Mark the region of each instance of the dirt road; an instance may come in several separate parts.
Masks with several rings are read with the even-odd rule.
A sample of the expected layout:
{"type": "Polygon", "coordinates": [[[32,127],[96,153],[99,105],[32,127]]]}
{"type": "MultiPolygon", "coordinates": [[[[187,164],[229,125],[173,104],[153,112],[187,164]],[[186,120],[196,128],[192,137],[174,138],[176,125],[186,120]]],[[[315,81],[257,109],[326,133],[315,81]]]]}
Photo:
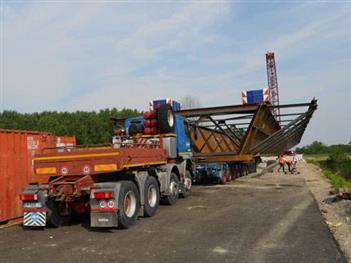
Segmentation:
{"type": "Polygon", "coordinates": [[[141,218],[136,226],[128,230],[98,231],[88,228],[88,220],[60,228],[31,231],[24,231],[19,225],[0,231],[0,262],[112,262],[262,262],[346,262],[327,226],[323,220],[317,205],[308,189],[302,176],[290,176],[268,174],[259,178],[242,178],[223,186],[196,186],[193,191],[193,195],[187,199],[182,199],[174,206],[162,206],[154,218],[141,218]]]}

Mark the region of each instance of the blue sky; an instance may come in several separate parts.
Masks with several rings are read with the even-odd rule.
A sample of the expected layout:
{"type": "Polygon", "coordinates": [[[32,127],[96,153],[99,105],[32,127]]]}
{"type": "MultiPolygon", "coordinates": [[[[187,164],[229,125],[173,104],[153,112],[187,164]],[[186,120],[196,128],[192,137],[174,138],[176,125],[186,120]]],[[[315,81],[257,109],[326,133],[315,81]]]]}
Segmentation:
{"type": "Polygon", "coordinates": [[[317,140],[330,144],[337,143],[348,143],[351,139],[351,2],[322,2],[238,1],[172,2],[152,1],[1,1],[1,92],[0,109],[28,112],[48,110],[93,110],[110,107],[129,107],[144,110],[149,100],[153,98],[168,97],[179,99],[187,95],[197,97],[203,106],[240,104],[240,90],[258,89],[266,86],[265,52],[270,49],[276,53],[281,103],[309,102],[315,96],[319,101],[319,107],[304,136],[302,145],[317,140]]]}

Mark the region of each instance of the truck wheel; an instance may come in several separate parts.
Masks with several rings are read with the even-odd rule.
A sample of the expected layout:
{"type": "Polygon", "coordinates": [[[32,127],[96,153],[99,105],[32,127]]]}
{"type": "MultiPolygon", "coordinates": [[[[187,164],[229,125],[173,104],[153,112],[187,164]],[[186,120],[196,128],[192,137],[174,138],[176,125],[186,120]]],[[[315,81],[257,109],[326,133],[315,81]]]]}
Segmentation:
{"type": "Polygon", "coordinates": [[[187,168],[186,170],[184,180],[184,181],[181,185],[181,189],[180,196],[184,198],[185,198],[191,195],[192,182],[192,178],[191,173],[187,168]]]}
{"type": "Polygon", "coordinates": [[[46,203],[48,209],[47,218],[47,225],[53,227],[57,228],[58,227],[65,223],[68,223],[71,219],[71,215],[63,215],[64,211],[66,208],[64,207],[65,203],[61,202],[56,202],[54,199],[50,198],[46,203]]]}
{"type": "Polygon", "coordinates": [[[121,186],[118,199],[118,209],[119,207],[118,216],[118,227],[126,229],[134,225],[136,222],[140,206],[140,201],[139,192],[136,186],[133,182],[129,181],[121,181],[121,186]]]}
{"type": "Polygon", "coordinates": [[[145,204],[144,205],[144,215],[147,217],[152,217],[156,212],[157,211],[160,197],[159,186],[157,181],[154,176],[149,176],[146,181],[145,183],[144,196],[144,200],[145,204]]]}
{"type": "Polygon", "coordinates": [[[167,104],[163,104],[165,105],[161,105],[158,111],[158,120],[160,133],[170,133],[174,132],[175,124],[175,115],[173,111],[171,106],[167,104]]]}
{"type": "Polygon", "coordinates": [[[221,184],[225,184],[226,182],[226,177],[225,176],[221,176],[218,180],[218,183],[221,184]]]}
{"type": "Polygon", "coordinates": [[[178,177],[173,171],[170,176],[170,191],[171,193],[169,195],[162,197],[161,202],[162,204],[169,205],[173,205],[177,202],[179,195],[179,187],[180,185],[178,177]]]}

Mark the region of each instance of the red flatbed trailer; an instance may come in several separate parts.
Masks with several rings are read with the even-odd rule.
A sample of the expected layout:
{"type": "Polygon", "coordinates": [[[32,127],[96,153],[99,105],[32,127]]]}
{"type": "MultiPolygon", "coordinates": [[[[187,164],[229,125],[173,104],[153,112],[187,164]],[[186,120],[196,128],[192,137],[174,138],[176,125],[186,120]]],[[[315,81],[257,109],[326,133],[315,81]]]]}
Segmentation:
{"type": "Polygon", "coordinates": [[[148,148],[143,148],[135,147],[114,149],[112,145],[111,147],[87,148],[83,148],[75,150],[70,150],[64,152],[37,154],[34,160],[35,165],[34,167],[36,174],[58,174],[66,176],[69,175],[80,175],[84,174],[95,175],[110,172],[117,172],[129,168],[165,164],[167,163],[167,156],[165,150],[159,146],[155,146],[148,148]]]}

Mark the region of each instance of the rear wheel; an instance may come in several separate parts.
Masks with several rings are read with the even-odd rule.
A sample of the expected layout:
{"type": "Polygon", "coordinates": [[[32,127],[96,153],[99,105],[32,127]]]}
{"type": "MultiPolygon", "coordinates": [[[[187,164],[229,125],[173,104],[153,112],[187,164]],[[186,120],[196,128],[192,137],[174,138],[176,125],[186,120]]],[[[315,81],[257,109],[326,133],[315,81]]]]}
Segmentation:
{"type": "Polygon", "coordinates": [[[71,215],[70,211],[67,211],[66,204],[63,202],[57,202],[52,198],[50,198],[47,202],[46,204],[48,209],[47,218],[47,225],[53,227],[58,227],[65,223],[68,223],[71,219],[71,215]]]}
{"type": "Polygon", "coordinates": [[[179,195],[179,185],[180,185],[178,177],[173,171],[170,176],[170,194],[166,196],[162,197],[161,202],[163,204],[169,205],[173,205],[177,202],[179,195]]]}
{"type": "Polygon", "coordinates": [[[150,217],[154,215],[157,211],[160,197],[159,186],[157,181],[154,176],[149,176],[146,181],[145,183],[144,194],[144,214],[146,217],[150,217]]]}
{"type": "Polygon", "coordinates": [[[233,172],[229,171],[227,173],[227,182],[230,182],[232,179],[232,173],[233,172]]]}
{"type": "Polygon", "coordinates": [[[227,180],[226,181],[226,176],[222,175],[224,176],[222,176],[218,179],[218,183],[221,184],[225,184],[227,180]]]}
{"type": "Polygon", "coordinates": [[[184,181],[181,185],[181,191],[180,196],[184,198],[185,198],[191,195],[192,182],[192,178],[190,170],[186,169],[185,175],[184,177],[184,181]]]}
{"type": "Polygon", "coordinates": [[[118,202],[118,209],[119,207],[118,215],[118,227],[123,229],[129,228],[135,224],[137,219],[138,214],[140,205],[139,191],[134,183],[129,181],[121,181],[121,188],[119,193],[118,202]]]}

